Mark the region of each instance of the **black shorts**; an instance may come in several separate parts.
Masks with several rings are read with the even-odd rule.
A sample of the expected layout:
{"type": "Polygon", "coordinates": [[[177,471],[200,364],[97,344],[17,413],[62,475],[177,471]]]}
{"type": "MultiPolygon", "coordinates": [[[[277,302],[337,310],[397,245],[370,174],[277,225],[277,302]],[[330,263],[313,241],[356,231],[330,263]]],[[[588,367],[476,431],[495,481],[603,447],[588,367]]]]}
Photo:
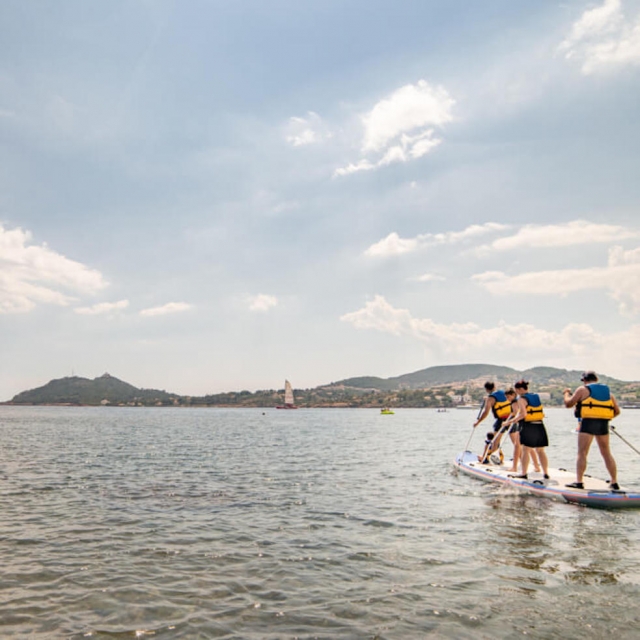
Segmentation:
{"type": "Polygon", "coordinates": [[[579,432],[597,436],[609,434],[609,420],[598,418],[582,418],[579,428],[579,432]]]}
{"type": "Polygon", "coordinates": [[[533,448],[548,447],[548,436],[543,422],[524,422],[520,435],[520,441],[523,446],[533,448]]]}
{"type": "Polygon", "coordinates": [[[493,431],[497,433],[502,428],[503,420],[504,419],[498,418],[497,418],[494,423],[493,426],[493,431]]]}

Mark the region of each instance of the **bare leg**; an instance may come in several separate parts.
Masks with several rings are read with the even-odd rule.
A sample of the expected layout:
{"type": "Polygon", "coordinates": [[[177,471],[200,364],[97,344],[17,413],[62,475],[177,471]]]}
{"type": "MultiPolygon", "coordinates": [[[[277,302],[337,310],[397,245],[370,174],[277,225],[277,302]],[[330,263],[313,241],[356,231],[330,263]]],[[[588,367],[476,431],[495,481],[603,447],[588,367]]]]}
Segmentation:
{"type": "Polygon", "coordinates": [[[526,475],[528,470],[530,454],[531,448],[523,445],[522,448],[523,452],[522,453],[522,475],[526,475]]]}
{"type": "Polygon", "coordinates": [[[531,459],[533,463],[534,467],[535,472],[540,472],[541,470],[540,465],[540,461],[538,455],[538,449],[531,449],[530,451],[531,459]]]}
{"type": "Polygon", "coordinates": [[[538,458],[544,474],[546,477],[548,474],[548,460],[544,448],[537,448],[535,450],[537,454],[538,458]]]}
{"type": "Polygon", "coordinates": [[[494,453],[495,452],[499,449],[501,440],[503,434],[499,432],[498,431],[492,442],[491,447],[490,453],[494,453]]]}
{"type": "Polygon", "coordinates": [[[586,433],[578,433],[578,453],[576,467],[577,482],[583,482],[583,477],[587,467],[587,458],[594,436],[586,433]]]}
{"type": "Polygon", "coordinates": [[[521,448],[518,431],[510,434],[514,449],[513,456],[513,461],[512,468],[508,471],[513,472],[517,472],[518,462],[521,456],[521,448]]]}
{"type": "Polygon", "coordinates": [[[615,460],[610,450],[609,435],[595,436],[599,448],[606,467],[610,475],[610,479],[611,483],[617,483],[617,468],[615,460]]]}

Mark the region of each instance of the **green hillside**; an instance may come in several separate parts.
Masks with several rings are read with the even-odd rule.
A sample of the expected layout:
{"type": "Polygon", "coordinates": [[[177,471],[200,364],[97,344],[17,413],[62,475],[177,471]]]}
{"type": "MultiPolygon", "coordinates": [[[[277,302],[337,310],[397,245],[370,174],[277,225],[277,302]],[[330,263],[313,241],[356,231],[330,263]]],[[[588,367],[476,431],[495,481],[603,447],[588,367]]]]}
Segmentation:
{"type": "Polygon", "coordinates": [[[155,404],[168,402],[177,396],[163,391],[139,389],[106,373],[93,380],[76,376],[53,380],[41,387],[19,393],[11,400],[11,404],[71,404],[98,405],[105,402],[110,404],[129,403],[155,404]]]}
{"type": "MultiPolygon", "coordinates": [[[[548,404],[557,405],[562,403],[562,389],[568,387],[575,389],[580,383],[580,372],[544,366],[518,371],[509,367],[486,364],[468,364],[464,365],[436,366],[411,373],[386,379],[370,376],[352,378],[311,389],[295,389],[296,404],[301,407],[441,407],[454,406],[463,401],[479,404],[485,393],[483,387],[484,381],[493,380],[500,388],[510,386],[521,377],[531,382],[533,391],[550,393],[548,404]]],[[[76,376],[53,380],[41,387],[18,393],[9,404],[39,405],[43,404],[90,405],[220,407],[274,407],[282,402],[284,390],[236,391],[198,396],[183,396],[153,389],[141,389],[107,374],[92,380],[76,376]]],[[[640,402],[640,383],[622,381],[602,375],[601,380],[609,384],[619,399],[628,403],[640,402]]]]}
{"type": "Polygon", "coordinates": [[[485,364],[467,364],[463,365],[437,366],[421,370],[413,373],[391,378],[397,384],[397,388],[408,388],[415,389],[447,384],[463,383],[481,378],[486,379],[513,379],[518,375],[516,371],[508,367],[485,364]]]}
{"type": "MultiPolygon", "coordinates": [[[[462,385],[492,380],[504,386],[511,385],[517,380],[523,378],[530,381],[535,385],[544,384],[559,384],[569,386],[574,386],[580,382],[581,372],[549,367],[537,367],[521,371],[509,367],[486,364],[465,364],[463,365],[435,366],[412,373],[386,379],[371,377],[358,377],[343,380],[332,384],[357,389],[375,389],[381,391],[395,391],[403,389],[422,389],[436,386],[457,384],[462,385]]],[[[602,375],[603,381],[614,380],[602,375]]]]}

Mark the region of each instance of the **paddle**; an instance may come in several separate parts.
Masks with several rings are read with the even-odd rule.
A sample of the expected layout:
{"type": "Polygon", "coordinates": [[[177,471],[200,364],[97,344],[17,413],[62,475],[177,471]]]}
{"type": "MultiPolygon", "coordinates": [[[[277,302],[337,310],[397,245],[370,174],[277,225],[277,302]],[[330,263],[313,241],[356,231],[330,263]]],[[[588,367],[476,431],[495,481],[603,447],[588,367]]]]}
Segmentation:
{"type": "MultiPolygon", "coordinates": [[[[465,451],[469,451],[469,446],[472,438],[475,431],[475,424],[472,428],[472,431],[465,447],[465,451]]],[[[476,420],[480,418],[480,416],[481,416],[485,406],[486,399],[485,397],[482,404],[478,414],[476,420]]]]}
{"type": "Polygon", "coordinates": [[[637,453],[640,455],[640,451],[636,448],[628,441],[622,436],[618,433],[614,425],[610,425],[610,428],[614,434],[618,436],[626,444],[637,453]]]}
{"type": "MultiPolygon", "coordinates": [[[[509,426],[505,426],[501,427],[494,437],[494,440],[508,432],[511,426],[510,424],[509,426]]],[[[498,455],[499,457],[506,439],[502,438],[500,442],[499,448],[490,455],[498,455]]]]}

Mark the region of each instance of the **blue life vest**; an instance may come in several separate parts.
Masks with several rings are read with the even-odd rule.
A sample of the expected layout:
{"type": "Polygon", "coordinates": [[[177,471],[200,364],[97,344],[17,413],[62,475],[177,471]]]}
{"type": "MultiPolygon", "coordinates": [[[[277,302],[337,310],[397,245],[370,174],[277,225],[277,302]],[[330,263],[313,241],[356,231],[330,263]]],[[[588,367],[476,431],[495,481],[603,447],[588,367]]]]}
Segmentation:
{"type": "Polygon", "coordinates": [[[614,416],[614,406],[608,386],[600,383],[591,383],[584,386],[589,390],[590,396],[586,399],[578,403],[578,412],[580,418],[595,418],[607,420],[611,420],[614,416]]]}
{"type": "Polygon", "coordinates": [[[541,402],[539,395],[534,393],[526,393],[521,396],[527,401],[527,410],[525,418],[525,422],[539,422],[543,420],[544,416],[543,408],[541,402]]]}
{"type": "Polygon", "coordinates": [[[504,419],[509,416],[511,412],[510,403],[507,399],[504,390],[497,390],[490,394],[489,393],[489,397],[493,397],[495,401],[492,407],[492,411],[495,418],[500,419],[504,419]]]}

